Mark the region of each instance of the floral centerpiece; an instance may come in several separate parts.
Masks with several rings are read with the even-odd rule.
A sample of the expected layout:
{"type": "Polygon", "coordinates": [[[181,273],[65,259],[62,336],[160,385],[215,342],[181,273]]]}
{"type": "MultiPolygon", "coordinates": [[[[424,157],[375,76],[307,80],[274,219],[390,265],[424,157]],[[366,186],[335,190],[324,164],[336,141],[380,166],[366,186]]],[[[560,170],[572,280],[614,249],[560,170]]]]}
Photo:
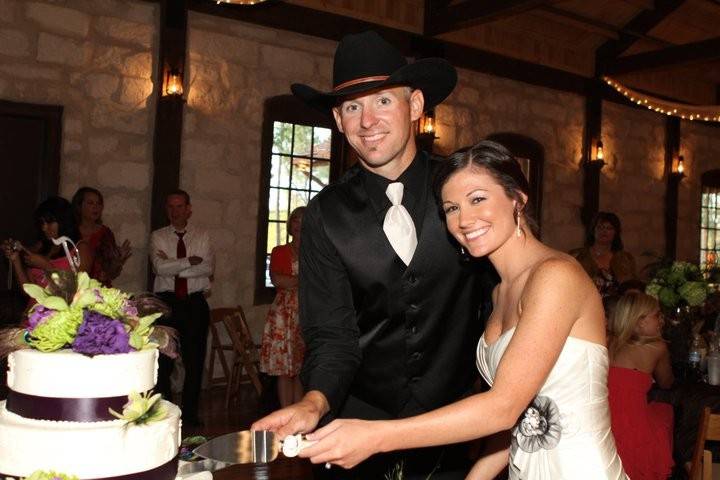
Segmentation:
{"type": "Polygon", "coordinates": [[[133,297],[115,288],[106,288],[83,271],[76,275],[70,272],[55,271],[49,275],[49,285],[45,288],[32,284],[23,285],[25,292],[37,302],[29,311],[25,330],[20,332],[21,343],[46,353],[69,347],[75,352],[91,356],[102,354],[116,354],[158,347],[151,337],[154,329],[152,325],[166,310],[154,297],[133,297]]]}
{"type": "Polygon", "coordinates": [[[646,293],[658,299],[661,304],[666,310],[673,311],[679,307],[689,306],[694,307],[701,306],[705,301],[709,292],[709,286],[698,266],[687,262],[676,261],[671,264],[659,267],[653,279],[646,286],[646,293]]]}

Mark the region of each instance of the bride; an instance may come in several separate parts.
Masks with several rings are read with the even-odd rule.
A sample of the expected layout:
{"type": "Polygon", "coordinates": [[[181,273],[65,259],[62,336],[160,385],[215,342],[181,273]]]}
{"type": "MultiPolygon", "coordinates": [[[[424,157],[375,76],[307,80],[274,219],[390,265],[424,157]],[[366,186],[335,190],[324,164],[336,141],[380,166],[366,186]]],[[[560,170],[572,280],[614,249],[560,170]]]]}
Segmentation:
{"type": "Polygon", "coordinates": [[[626,479],[610,428],[606,381],[608,368],[603,305],[595,287],[580,265],[572,257],[544,245],[533,235],[527,205],[529,187],[517,161],[502,145],[485,140],[470,148],[453,154],[443,165],[436,178],[436,189],[449,232],[472,257],[488,256],[502,279],[493,292],[494,309],[477,347],[477,367],[492,389],[430,412],[410,418],[386,421],[336,420],[308,435],[308,440],[318,442],[299,453],[314,463],[332,463],[348,469],[375,453],[453,443],[490,436],[491,451],[473,466],[468,479],[492,479],[507,466],[511,479],[536,480],[585,479],[626,479]]]}

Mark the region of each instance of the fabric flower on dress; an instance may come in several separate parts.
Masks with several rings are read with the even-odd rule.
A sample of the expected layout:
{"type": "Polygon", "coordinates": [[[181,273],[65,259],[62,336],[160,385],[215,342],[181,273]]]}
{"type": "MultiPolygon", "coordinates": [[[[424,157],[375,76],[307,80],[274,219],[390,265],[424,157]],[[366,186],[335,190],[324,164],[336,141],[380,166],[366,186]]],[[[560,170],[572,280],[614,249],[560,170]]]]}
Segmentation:
{"type": "Polygon", "coordinates": [[[556,403],[547,396],[537,396],[526,410],[512,431],[511,443],[514,449],[518,448],[529,453],[533,453],[541,449],[549,450],[555,448],[560,440],[562,432],[560,413],[556,403]]]}

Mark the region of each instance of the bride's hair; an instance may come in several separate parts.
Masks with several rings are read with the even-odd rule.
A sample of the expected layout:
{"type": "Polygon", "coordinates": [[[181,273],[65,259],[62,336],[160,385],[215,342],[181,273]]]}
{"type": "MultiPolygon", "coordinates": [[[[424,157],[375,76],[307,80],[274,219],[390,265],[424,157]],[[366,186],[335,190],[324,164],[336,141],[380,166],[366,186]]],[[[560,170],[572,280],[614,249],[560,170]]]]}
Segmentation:
{"type": "Polygon", "coordinates": [[[456,151],[445,160],[437,170],[434,180],[434,191],[438,204],[442,204],[442,189],[451,176],[471,165],[476,168],[482,168],[492,176],[504,190],[509,199],[516,200],[519,212],[524,218],[527,225],[535,235],[538,231],[538,226],[529,209],[530,188],[527,180],[518,161],[507,148],[496,142],[488,140],[484,140],[470,147],[466,147],[456,151]],[[524,194],[528,200],[524,200],[520,193],[524,194]]]}
{"type": "Polygon", "coordinates": [[[641,292],[629,291],[619,298],[613,309],[609,319],[610,334],[611,334],[609,349],[612,358],[623,348],[628,345],[639,345],[651,343],[662,339],[659,337],[643,337],[636,334],[636,328],[639,321],[643,318],[659,308],[659,304],[656,298],[641,292]]]}

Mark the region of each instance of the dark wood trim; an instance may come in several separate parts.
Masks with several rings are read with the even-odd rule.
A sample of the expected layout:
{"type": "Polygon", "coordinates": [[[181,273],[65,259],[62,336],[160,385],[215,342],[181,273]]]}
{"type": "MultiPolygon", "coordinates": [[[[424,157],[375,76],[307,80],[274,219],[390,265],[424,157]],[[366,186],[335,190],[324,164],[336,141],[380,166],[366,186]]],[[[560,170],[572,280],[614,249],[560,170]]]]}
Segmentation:
{"type": "Polygon", "coordinates": [[[604,165],[602,160],[593,159],[592,155],[597,142],[602,139],[602,104],[603,98],[601,81],[595,79],[586,97],[585,110],[585,122],[583,136],[582,165],[583,169],[583,203],[580,214],[581,220],[586,230],[592,229],[592,223],[599,210],[600,184],[600,172],[604,165]]]}
{"type": "Polygon", "coordinates": [[[679,153],[681,134],[681,126],[680,119],[676,117],[667,117],[665,127],[665,168],[667,176],[667,183],[665,199],[665,256],[671,259],[675,259],[677,254],[677,232],[679,189],[680,182],[683,178],[683,174],[673,172],[673,164],[679,153]]]}
{"type": "Polygon", "coordinates": [[[40,171],[40,177],[38,181],[38,195],[36,205],[50,196],[58,194],[59,188],[62,136],[62,119],[64,107],[57,105],[50,105],[23,103],[0,100],[0,113],[12,116],[33,118],[43,120],[46,131],[46,141],[44,145],[46,149],[43,153],[44,164],[40,171]]]}
{"type": "Polygon", "coordinates": [[[640,39],[644,39],[661,46],[670,46],[674,44],[649,35],[645,33],[633,31],[591,18],[585,17],[581,15],[552,6],[543,6],[538,9],[538,13],[542,12],[558,18],[572,21],[574,26],[579,26],[589,31],[600,33],[604,36],[608,36],[614,40],[618,40],[621,33],[640,39]]]}
{"type": "Polygon", "coordinates": [[[720,188],[720,169],[715,169],[704,172],[701,176],[701,185],[704,187],[720,188]]]}
{"type": "Polygon", "coordinates": [[[607,66],[606,72],[609,74],[619,74],[652,69],[657,68],[661,68],[720,58],[720,37],[697,42],[669,47],[664,49],[652,51],[634,55],[620,57],[607,66]]]}
{"type": "Polygon", "coordinates": [[[187,40],[187,0],[160,0],[161,15],[158,69],[156,74],[158,86],[153,149],[153,162],[154,166],[151,211],[151,229],[157,229],[167,223],[164,205],[167,194],[179,187],[179,177],[181,158],[182,128],[184,107],[184,99],[176,96],[163,96],[165,71],[176,70],[182,75],[184,71],[187,40]]]}
{"type": "Polygon", "coordinates": [[[601,76],[605,71],[609,63],[616,59],[639,39],[637,36],[625,33],[629,31],[645,35],[683,4],[686,0],[656,0],[654,10],[644,10],[621,28],[622,32],[619,39],[607,41],[596,50],[596,75],[601,76]]]}
{"type": "MultiPolygon", "coordinates": [[[[150,225],[152,231],[169,223],[165,211],[165,200],[168,194],[179,187],[184,99],[179,96],[163,96],[165,72],[175,70],[183,76],[185,68],[187,39],[187,0],[160,0],[159,55],[156,76],[158,85],[153,144],[153,168],[150,225]]],[[[152,289],[153,277],[152,270],[149,265],[147,273],[148,290],[152,289]]]]}
{"type": "Polygon", "coordinates": [[[325,114],[311,108],[292,95],[282,95],[266,99],[264,104],[262,132],[261,137],[261,169],[258,208],[258,222],[256,230],[256,241],[254,305],[258,305],[271,303],[275,295],[275,288],[265,287],[265,269],[267,237],[268,200],[270,187],[273,135],[273,123],[277,121],[298,124],[318,126],[332,129],[331,162],[330,179],[331,183],[338,178],[342,170],[342,149],[343,137],[337,129],[335,122],[329,112],[325,114]]]}
{"type": "Polygon", "coordinates": [[[425,33],[432,36],[494,21],[527,12],[547,3],[549,0],[485,0],[483,1],[467,1],[463,3],[448,6],[432,11],[433,21],[428,23],[426,18],[426,28],[425,33]]]}

